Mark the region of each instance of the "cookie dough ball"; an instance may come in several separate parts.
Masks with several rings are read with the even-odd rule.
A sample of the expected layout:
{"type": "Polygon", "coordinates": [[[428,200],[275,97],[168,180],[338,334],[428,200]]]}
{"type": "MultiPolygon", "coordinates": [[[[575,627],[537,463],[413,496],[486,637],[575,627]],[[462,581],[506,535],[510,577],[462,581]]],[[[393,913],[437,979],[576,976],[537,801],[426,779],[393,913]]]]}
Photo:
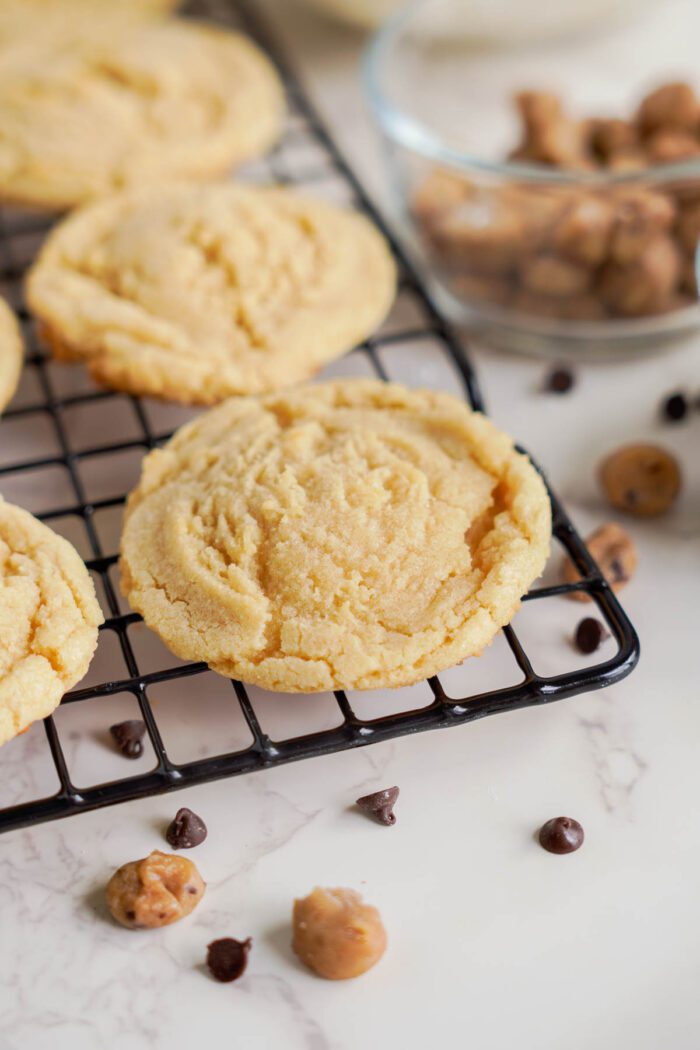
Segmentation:
{"type": "Polygon", "coordinates": [[[155,850],[146,858],[125,864],[114,873],[106,888],[106,901],[111,914],[118,923],[132,929],[161,927],[175,922],[191,913],[200,901],[205,891],[205,884],[193,862],[181,856],[168,854],[155,850]]]}
{"type": "Polygon", "coordinates": [[[632,444],[621,448],[610,454],[603,462],[600,469],[600,481],[605,494],[611,505],[639,517],[649,517],[661,514],[668,510],[678,497],[681,487],[681,474],[676,458],[664,449],[657,446],[645,444],[632,444]]]}
{"type": "Polygon", "coordinates": [[[334,980],[353,978],[364,973],[377,963],[384,953],[387,941],[386,933],[377,909],[363,903],[359,894],[352,890],[339,888],[328,889],[316,887],[307,897],[294,902],[292,948],[300,959],[320,976],[334,980]]]}
{"type": "Polygon", "coordinates": [[[635,187],[625,187],[615,194],[613,201],[615,208],[615,224],[610,245],[610,253],[613,261],[621,265],[625,265],[639,259],[650,245],[661,235],[670,231],[676,216],[676,209],[672,200],[662,193],[635,187]]]}
{"type": "Polygon", "coordinates": [[[436,168],[419,185],[412,196],[411,209],[416,219],[428,225],[469,197],[474,188],[466,179],[446,169],[436,168]]]}
{"type": "MultiPolygon", "coordinates": [[[[637,567],[637,553],[633,540],[624,528],[613,522],[608,522],[601,526],[588,536],[585,542],[589,552],[600,568],[602,574],[610,585],[613,591],[618,592],[633,576],[637,567]]],[[[565,583],[576,583],[582,577],[572,561],[566,557],[563,564],[562,576],[565,583]]],[[[569,598],[580,601],[589,602],[593,599],[583,591],[575,591],[568,594],[569,598]]]]}
{"type": "Polygon", "coordinates": [[[603,267],[600,279],[599,290],[602,301],[616,315],[626,317],[641,317],[660,313],[670,308],[681,274],[683,260],[675,241],[667,235],[661,234],[647,245],[637,258],[626,264],[610,262],[603,267]]]}
{"type": "Polygon", "coordinates": [[[511,159],[531,160],[543,164],[565,168],[587,170],[592,166],[587,153],[587,123],[571,119],[564,112],[558,97],[548,92],[524,91],[516,95],[515,101],[524,129],[523,143],[511,159]]]}
{"type": "Polygon", "coordinates": [[[648,134],[662,128],[671,128],[695,132],[700,122],[700,104],[691,86],[683,82],[675,82],[662,85],[645,97],[639,108],[637,119],[643,133],[648,134]]]}
{"type": "Polygon", "coordinates": [[[582,194],[572,201],[554,231],[552,240],[555,251],[575,262],[591,267],[596,267],[604,261],[608,253],[610,239],[614,222],[614,209],[609,200],[590,194],[582,194]]]}
{"type": "Polygon", "coordinates": [[[485,275],[503,275],[511,269],[527,249],[526,228],[526,218],[522,210],[503,194],[485,190],[474,194],[469,198],[443,214],[435,223],[432,231],[434,247],[448,266],[463,267],[477,271],[485,275]]]}
{"type": "Polygon", "coordinates": [[[657,131],[649,140],[647,144],[647,152],[651,161],[656,164],[671,164],[686,160],[700,155],[700,143],[696,137],[688,132],[671,129],[657,131]]]}
{"type": "Polygon", "coordinates": [[[604,163],[609,162],[612,157],[621,153],[635,150],[638,145],[638,132],[636,126],[631,122],[616,118],[608,119],[593,118],[588,124],[589,142],[595,156],[604,163]]]}
{"type": "Polygon", "coordinates": [[[520,270],[520,278],[523,288],[535,294],[559,298],[582,295],[586,293],[591,283],[591,276],[588,268],[550,253],[541,253],[523,261],[520,270]]]}

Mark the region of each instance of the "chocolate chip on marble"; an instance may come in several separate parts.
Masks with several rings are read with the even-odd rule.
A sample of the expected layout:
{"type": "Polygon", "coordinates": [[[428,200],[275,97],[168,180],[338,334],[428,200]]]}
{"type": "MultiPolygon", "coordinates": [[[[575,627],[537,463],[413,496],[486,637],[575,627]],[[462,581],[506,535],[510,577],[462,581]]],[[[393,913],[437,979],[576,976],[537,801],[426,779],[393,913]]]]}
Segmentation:
{"type": "Polygon", "coordinates": [[[165,836],[169,844],[175,849],[190,849],[202,843],[207,838],[207,828],[202,818],[186,807],[179,809],[166,831],[165,836]]]}
{"type": "Polygon", "coordinates": [[[399,788],[395,786],[390,788],[381,790],[356,799],[357,806],[379,823],[388,826],[396,824],[396,815],[392,812],[399,795],[399,788]]]}
{"type": "Polygon", "coordinates": [[[599,647],[604,639],[608,637],[608,633],[600,621],[592,617],[586,617],[580,621],[576,629],[574,638],[576,647],[581,653],[590,654],[596,651],[599,647]]]}
{"type": "Polygon", "coordinates": [[[556,854],[565,854],[577,851],[584,842],[584,831],[579,822],[572,818],[566,817],[558,817],[548,820],[539,831],[539,841],[541,846],[549,852],[556,854]]]}
{"type": "Polygon", "coordinates": [[[686,395],[681,392],[677,392],[668,396],[664,401],[662,407],[662,414],[665,419],[670,422],[680,422],[685,418],[688,412],[688,401],[686,395]]]}
{"type": "Polygon", "coordinates": [[[143,752],[143,746],[142,739],[146,730],[145,723],[141,720],[129,720],[110,726],[110,732],[123,756],[133,759],[140,757],[143,752]]]}
{"type": "Polygon", "coordinates": [[[575,380],[573,372],[566,368],[561,367],[551,371],[547,377],[545,385],[545,389],[550,392],[561,394],[566,393],[574,386],[575,380]]]}
{"type": "Polygon", "coordinates": [[[207,965],[213,977],[220,982],[230,982],[239,978],[244,972],[247,966],[248,956],[252,946],[252,941],[250,937],[242,942],[234,938],[226,937],[215,940],[208,945],[207,952],[207,965]]]}

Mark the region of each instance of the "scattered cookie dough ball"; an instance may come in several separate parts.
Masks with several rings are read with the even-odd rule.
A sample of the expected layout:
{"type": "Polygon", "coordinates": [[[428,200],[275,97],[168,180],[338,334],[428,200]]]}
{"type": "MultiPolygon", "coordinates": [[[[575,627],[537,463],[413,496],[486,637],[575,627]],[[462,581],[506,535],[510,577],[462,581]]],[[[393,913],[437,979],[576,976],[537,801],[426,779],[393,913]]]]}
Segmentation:
{"type": "MultiPolygon", "coordinates": [[[[591,555],[598,564],[603,575],[616,593],[634,576],[637,565],[637,554],[634,542],[626,530],[616,523],[610,522],[601,526],[587,537],[585,543],[591,555]]],[[[569,583],[577,582],[581,577],[579,571],[570,559],[566,558],[563,563],[562,574],[564,582],[569,583]]],[[[570,592],[567,597],[580,601],[593,601],[589,595],[581,591],[570,592]]]]}
{"type": "Polygon", "coordinates": [[[681,472],[676,458],[664,449],[654,445],[644,444],[632,444],[614,451],[602,463],[600,469],[600,481],[606,497],[612,506],[639,517],[650,517],[664,513],[672,506],[681,489],[681,472]]]}
{"type": "Polygon", "coordinates": [[[295,900],[293,911],[293,934],[292,947],[297,956],[318,975],[333,980],[347,979],[361,975],[377,963],[385,951],[387,940],[386,933],[377,908],[363,903],[359,893],[349,889],[316,887],[306,898],[295,900]]]}
{"type": "Polygon", "coordinates": [[[155,928],[171,924],[190,914],[201,900],[205,890],[205,884],[193,862],[181,856],[164,853],[156,850],[146,858],[125,864],[114,873],[106,888],[107,905],[114,919],[122,925],[132,929],[155,928]]]}

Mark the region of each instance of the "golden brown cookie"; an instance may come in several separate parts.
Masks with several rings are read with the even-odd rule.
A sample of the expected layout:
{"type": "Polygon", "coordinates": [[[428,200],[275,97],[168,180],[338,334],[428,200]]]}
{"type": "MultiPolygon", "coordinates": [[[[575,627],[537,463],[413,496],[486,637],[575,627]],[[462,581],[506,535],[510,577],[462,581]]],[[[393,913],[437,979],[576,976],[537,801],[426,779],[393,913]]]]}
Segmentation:
{"type": "Polygon", "coordinates": [[[273,690],[294,692],[391,687],[410,684],[481,652],[516,612],[523,594],[543,569],[549,547],[552,515],[545,487],[534,467],[492,423],[450,395],[367,380],[340,380],[258,398],[231,399],[182,428],[165,447],[146,457],[140,483],[129,499],[121,547],[122,589],[133,607],[180,658],[206,661],[216,672],[273,690]]]}
{"type": "Polygon", "coordinates": [[[395,295],[395,268],[385,240],[363,216],[283,189],[225,184],[202,187],[167,187],[125,194],[93,204],[69,217],[51,234],[28,280],[28,298],[55,355],[63,359],[85,359],[96,380],[122,390],[186,402],[213,403],[231,395],[263,392],[304,379],[369,335],[385,318],[395,295]]]}
{"type": "Polygon", "coordinates": [[[63,695],[85,675],[97,644],[98,626],[103,620],[89,572],[73,547],[26,511],[5,502],[0,498],[0,686],[0,745],[35,721],[49,715],[59,703],[63,695]]]}
{"type": "Polygon", "coordinates": [[[161,17],[178,5],[176,0],[0,0],[0,76],[15,73],[23,68],[35,68],[60,53],[79,47],[109,44],[111,46],[141,24],[161,17]]]}
{"type": "Polygon", "coordinates": [[[207,180],[267,151],[280,133],[284,109],[282,88],[273,67],[256,46],[242,35],[183,20],[175,19],[142,27],[115,42],[66,49],[43,62],[0,76],[0,200],[61,210],[128,186],[160,185],[163,179],[207,180]]]}
{"type": "Polygon", "coordinates": [[[610,505],[636,516],[647,517],[662,514],[670,508],[680,493],[681,485],[681,472],[676,458],[666,450],[657,446],[639,443],[622,447],[611,453],[602,463],[600,469],[600,482],[610,505]]]}
{"type": "Polygon", "coordinates": [[[18,322],[13,312],[7,303],[0,297],[0,412],[4,409],[14,394],[20,377],[23,355],[23,344],[18,322]]]}
{"type": "MultiPolygon", "coordinates": [[[[618,592],[634,575],[637,565],[637,553],[633,540],[625,529],[612,521],[601,526],[588,536],[585,542],[590,554],[597,563],[604,577],[610,585],[613,591],[618,592]]],[[[573,562],[566,558],[563,563],[562,574],[565,583],[576,583],[581,577],[573,562]]],[[[591,597],[583,591],[572,591],[566,597],[580,601],[592,601],[591,597]]]]}

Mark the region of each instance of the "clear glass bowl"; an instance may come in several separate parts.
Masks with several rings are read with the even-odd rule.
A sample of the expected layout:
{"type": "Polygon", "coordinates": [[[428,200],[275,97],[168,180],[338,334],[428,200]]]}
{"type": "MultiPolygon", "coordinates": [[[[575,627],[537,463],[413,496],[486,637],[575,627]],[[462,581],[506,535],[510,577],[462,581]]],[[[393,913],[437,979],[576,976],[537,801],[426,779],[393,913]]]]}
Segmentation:
{"type": "MultiPolygon", "coordinates": [[[[497,346],[560,356],[568,351],[609,356],[634,350],[660,348],[700,324],[696,279],[700,266],[700,157],[650,166],[615,155],[619,169],[562,170],[523,160],[502,160],[517,147],[522,131],[512,98],[524,90],[554,92],[575,119],[602,117],[631,119],[644,95],[665,82],[684,80],[700,95],[697,41],[700,37],[700,4],[695,0],[666,0],[658,6],[639,5],[639,17],[601,33],[508,47],[476,43],[464,17],[471,4],[462,0],[418,0],[384,26],[372,39],[364,58],[364,81],[369,101],[383,135],[401,225],[413,250],[419,253],[447,307],[497,346]]],[[[700,119],[696,131],[700,147],[700,119]]]]}

